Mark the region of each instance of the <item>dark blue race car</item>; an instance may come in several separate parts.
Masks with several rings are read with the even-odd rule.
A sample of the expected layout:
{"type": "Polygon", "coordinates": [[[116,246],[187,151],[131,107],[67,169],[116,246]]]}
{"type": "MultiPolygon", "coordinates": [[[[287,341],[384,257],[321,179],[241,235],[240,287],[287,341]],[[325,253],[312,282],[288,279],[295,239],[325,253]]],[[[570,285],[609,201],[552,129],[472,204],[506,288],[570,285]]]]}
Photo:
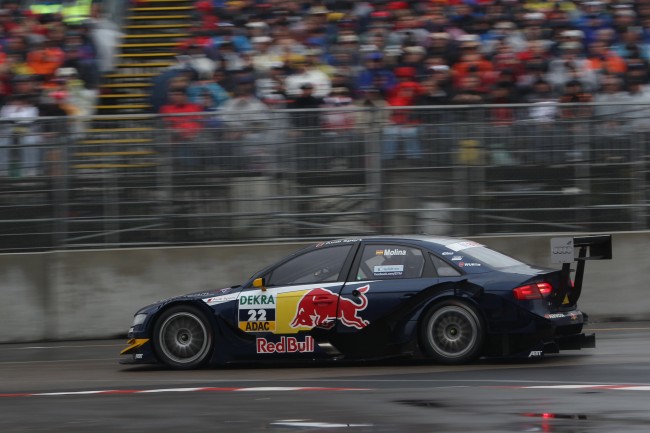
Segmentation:
{"type": "Polygon", "coordinates": [[[189,369],[204,365],[265,360],[368,359],[404,356],[423,358],[446,364],[466,363],[482,356],[513,356],[538,357],[561,350],[595,347],[595,336],[581,333],[587,317],[576,307],[581,291],[585,259],[611,259],[611,236],[603,235],[552,240],[552,253],[562,264],[560,271],[531,266],[475,242],[462,239],[435,237],[377,237],[333,240],[316,244],[299,251],[256,274],[240,286],[181,296],[158,302],[137,311],[129,335],[128,347],[122,351],[121,363],[162,363],[174,369],[189,369]],[[578,264],[572,280],[570,266],[575,260],[578,264]]]}

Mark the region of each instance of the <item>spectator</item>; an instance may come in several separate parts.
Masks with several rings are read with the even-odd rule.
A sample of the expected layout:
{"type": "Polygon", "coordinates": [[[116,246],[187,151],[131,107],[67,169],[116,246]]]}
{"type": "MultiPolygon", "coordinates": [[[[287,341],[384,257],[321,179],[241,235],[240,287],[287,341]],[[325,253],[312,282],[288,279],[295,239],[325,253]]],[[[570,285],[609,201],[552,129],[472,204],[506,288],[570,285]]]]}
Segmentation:
{"type": "Polygon", "coordinates": [[[287,97],[285,87],[286,75],[284,69],[284,64],[281,62],[277,62],[272,64],[265,77],[259,78],[256,81],[256,93],[263,101],[267,99],[276,101],[281,99],[286,101],[287,97]]]}
{"type": "Polygon", "coordinates": [[[389,123],[389,110],[387,110],[388,104],[381,94],[378,88],[371,87],[367,87],[360,90],[361,97],[356,101],[355,105],[360,109],[356,111],[356,119],[355,123],[362,129],[364,133],[368,134],[372,133],[378,129],[381,129],[389,123]]]}
{"type": "Polygon", "coordinates": [[[52,44],[52,41],[45,39],[43,41],[34,44],[33,48],[27,55],[26,65],[31,69],[32,73],[41,76],[41,79],[45,80],[52,76],[57,69],[62,66],[65,59],[65,54],[61,48],[52,44]]]}
{"type": "MultiPolygon", "coordinates": [[[[564,154],[560,152],[554,152],[553,157],[553,162],[558,162],[563,160],[567,160],[573,162],[584,160],[587,156],[587,148],[590,135],[589,124],[585,123],[583,119],[590,118],[593,114],[593,107],[585,105],[573,105],[564,107],[560,111],[560,117],[563,121],[564,129],[561,134],[563,138],[563,144],[565,147],[561,150],[564,154]]],[[[581,81],[575,80],[570,80],[565,86],[563,94],[560,98],[560,102],[564,104],[572,104],[589,102],[593,102],[593,95],[584,86],[581,81]]]]}
{"type": "Polygon", "coordinates": [[[234,96],[222,105],[218,115],[226,128],[227,138],[234,146],[233,153],[245,163],[245,169],[268,171],[276,156],[275,149],[270,148],[267,135],[272,128],[272,117],[268,106],[255,96],[254,91],[255,79],[251,76],[242,76],[238,81],[234,96]]]}
{"type": "Polygon", "coordinates": [[[216,109],[223,105],[231,96],[214,80],[214,72],[208,74],[207,70],[199,74],[199,80],[190,83],[188,89],[188,95],[190,102],[197,104],[205,103],[206,94],[209,95],[209,106],[216,109]]]}
{"type": "Polygon", "coordinates": [[[289,108],[299,110],[307,109],[310,111],[303,111],[293,114],[293,122],[294,126],[309,136],[313,136],[317,131],[317,129],[320,125],[320,113],[312,110],[323,106],[323,99],[314,95],[314,86],[308,82],[300,86],[301,92],[299,96],[293,98],[293,102],[290,103],[289,108]]]}
{"type": "Polygon", "coordinates": [[[291,97],[296,97],[302,94],[302,85],[308,83],[312,85],[313,89],[313,96],[319,98],[323,98],[329,95],[331,88],[331,79],[323,72],[315,67],[313,60],[305,56],[299,55],[292,58],[291,66],[295,72],[286,78],[285,85],[287,95],[291,97]]]}
{"type": "Polygon", "coordinates": [[[605,42],[597,40],[590,44],[589,48],[589,52],[586,66],[597,75],[599,79],[603,75],[623,75],[627,69],[627,65],[624,59],[608,48],[605,42]]]}
{"type": "Polygon", "coordinates": [[[201,118],[197,115],[203,110],[201,106],[197,104],[189,102],[187,94],[187,89],[183,87],[171,87],[168,93],[168,102],[160,108],[160,114],[164,115],[163,120],[170,134],[170,140],[171,152],[176,168],[197,168],[199,164],[199,159],[201,155],[196,142],[199,138],[202,128],[201,118]]]}
{"type": "MultiPolygon", "coordinates": [[[[409,160],[417,160],[422,157],[422,153],[418,133],[419,120],[414,112],[410,109],[392,108],[391,113],[391,125],[384,128],[382,148],[382,159],[386,161],[395,159],[400,156],[399,147],[401,141],[403,141],[404,149],[404,157],[409,160]]],[[[415,69],[406,67],[397,68],[396,75],[399,81],[388,97],[387,102],[392,107],[414,107],[417,100],[422,93],[422,88],[415,80],[415,69]]]]}
{"type": "Polygon", "coordinates": [[[364,88],[373,87],[379,89],[382,93],[386,94],[391,91],[397,82],[396,78],[392,70],[384,65],[384,57],[382,53],[377,52],[373,52],[365,55],[365,69],[359,74],[357,85],[358,88],[364,88]]]}
{"type": "Polygon", "coordinates": [[[37,146],[40,142],[36,120],[39,115],[39,110],[31,101],[30,95],[16,94],[10,98],[9,102],[0,109],[0,118],[5,121],[4,129],[0,143],[0,175],[4,176],[9,175],[31,177],[40,174],[40,150],[37,146]],[[15,161],[12,155],[14,146],[18,146],[20,157],[19,161],[15,161]]]}
{"type": "Polygon", "coordinates": [[[538,163],[543,163],[551,160],[549,155],[552,154],[555,140],[558,133],[558,127],[556,120],[558,113],[558,98],[553,91],[551,84],[540,77],[532,86],[530,92],[526,95],[525,102],[532,105],[528,108],[527,118],[522,121],[519,135],[523,138],[523,148],[525,151],[521,156],[521,162],[538,163]]]}
{"type": "Polygon", "coordinates": [[[282,63],[282,57],[276,52],[272,52],[271,50],[273,39],[269,36],[263,35],[265,36],[257,36],[252,39],[254,50],[252,57],[252,65],[256,72],[263,74],[269,72],[275,64],[282,63]]]}
{"type": "Polygon", "coordinates": [[[461,80],[455,94],[452,99],[452,102],[456,104],[482,104],[485,100],[485,94],[481,86],[481,81],[479,77],[475,75],[465,75],[461,80]]]}
{"type": "Polygon", "coordinates": [[[42,141],[47,144],[42,160],[43,166],[43,173],[47,176],[61,176],[65,174],[65,161],[67,161],[67,157],[65,144],[69,136],[67,119],[68,113],[63,104],[63,98],[58,95],[54,95],[51,93],[42,96],[38,106],[39,116],[51,117],[41,122],[41,133],[42,141]]]}
{"type": "Polygon", "coordinates": [[[582,53],[583,46],[580,42],[574,41],[562,43],[560,47],[561,53],[560,57],[555,59],[550,62],[549,71],[547,78],[558,92],[564,90],[568,82],[578,81],[582,87],[589,90],[596,89],[597,81],[594,71],[589,68],[589,63],[582,53]]]}
{"type": "Polygon", "coordinates": [[[480,87],[484,89],[489,85],[490,79],[494,77],[493,70],[494,68],[491,62],[484,58],[479,51],[479,42],[477,37],[473,36],[466,36],[461,39],[461,53],[459,61],[453,67],[453,74],[456,86],[459,86],[466,76],[473,75],[479,79],[480,87]]]}
{"type": "Polygon", "coordinates": [[[115,68],[118,51],[118,47],[125,35],[121,31],[114,21],[107,17],[100,5],[93,5],[93,17],[90,23],[90,34],[94,45],[97,51],[98,69],[101,74],[113,72],[115,68]]]}
{"type": "Polygon", "coordinates": [[[69,68],[74,68],[84,83],[86,88],[91,89],[96,89],[99,84],[99,74],[94,47],[89,39],[83,33],[74,31],[67,34],[64,42],[63,49],[65,54],[63,63],[61,66],[69,68]]]}
{"type": "Polygon", "coordinates": [[[600,152],[599,159],[611,160],[619,160],[625,155],[625,146],[624,142],[627,134],[626,123],[630,111],[635,110],[635,107],[627,105],[613,105],[628,102],[628,94],[624,91],[622,79],[615,75],[604,75],[601,82],[601,87],[594,97],[594,101],[602,104],[594,107],[594,112],[597,122],[596,124],[597,132],[594,142],[600,152]]]}

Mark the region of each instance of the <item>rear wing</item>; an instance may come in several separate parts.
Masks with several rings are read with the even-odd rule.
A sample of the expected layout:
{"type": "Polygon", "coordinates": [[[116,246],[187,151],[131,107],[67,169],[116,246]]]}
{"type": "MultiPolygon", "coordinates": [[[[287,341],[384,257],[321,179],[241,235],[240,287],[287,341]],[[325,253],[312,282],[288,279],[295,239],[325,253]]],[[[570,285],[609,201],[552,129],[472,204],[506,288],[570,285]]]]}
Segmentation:
{"type": "Polygon", "coordinates": [[[611,235],[592,235],[588,236],[554,238],[551,239],[551,259],[552,263],[562,263],[562,284],[555,298],[557,305],[565,305],[574,306],[581,293],[584,274],[585,264],[587,260],[607,260],[612,259],[612,244],[611,235]],[[569,284],[571,269],[571,265],[574,261],[577,262],[577,267],[573,282],[573,287],[569,284]]]}

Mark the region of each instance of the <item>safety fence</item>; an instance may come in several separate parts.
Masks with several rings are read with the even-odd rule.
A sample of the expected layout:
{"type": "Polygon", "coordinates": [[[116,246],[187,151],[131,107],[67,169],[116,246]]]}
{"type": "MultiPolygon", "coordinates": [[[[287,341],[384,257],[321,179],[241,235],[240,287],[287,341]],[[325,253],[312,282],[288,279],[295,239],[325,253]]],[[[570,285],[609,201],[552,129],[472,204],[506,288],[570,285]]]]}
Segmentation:
{"type": "Polygon", "coordinates": [[[4,120],[0,136],[0,250],[7,251],[256,242],[360,235],[422,233],[457,236],[511,233],[610,231],[648,229],[648,134],[650,130],[650,106],[627,104],[558,105],[550,102],[530,105],[498,105],[388,108],[378,104],[338,106],[314,110],[251,109],[243,103],[239,110],[185,115],[77,118],[51,118],[4,120]]]}

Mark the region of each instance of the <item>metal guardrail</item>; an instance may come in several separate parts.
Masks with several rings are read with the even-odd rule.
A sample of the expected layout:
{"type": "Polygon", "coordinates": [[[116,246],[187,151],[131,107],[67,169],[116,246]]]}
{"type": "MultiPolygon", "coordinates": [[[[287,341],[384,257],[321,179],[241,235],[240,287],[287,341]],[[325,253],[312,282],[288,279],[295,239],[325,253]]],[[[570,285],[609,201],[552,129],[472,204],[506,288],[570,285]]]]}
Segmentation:
{"type": "Polygon", "coordinates": [[[0,250],[5,251],[256,242],[283,239],[304,239],[370,234],[424,233],[459,236],[506,233],[614,231],[648,229],[648,216],[648,107],[628,104],[604,105],[593,104],[571,105],[515,105],[376,108],[342,107],[314,110],[270,110],[259,112],[205,113],[182,116],[105,116],[89,119],[24,118],[20,124],[5,122],[0,131],[0,250]]]}

